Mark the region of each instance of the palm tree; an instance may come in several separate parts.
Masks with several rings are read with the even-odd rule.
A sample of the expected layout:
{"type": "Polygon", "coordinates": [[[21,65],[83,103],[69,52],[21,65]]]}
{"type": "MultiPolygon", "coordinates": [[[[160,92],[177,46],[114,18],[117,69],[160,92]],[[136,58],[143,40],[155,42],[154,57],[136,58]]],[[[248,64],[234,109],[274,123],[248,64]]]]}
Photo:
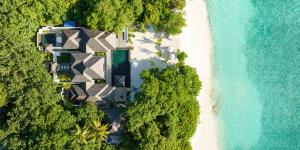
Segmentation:
{"type": "Polygon", "coordinates": [[[91,133],[90,135],[93,142],[97,142],[95,141],[99,142],[104,141],[107,137],[108,133],[109,135],[108,126],[105,124],[100,124],[102,123],[98,120],[93,120],[91,124],[91,133]]]}
{"type": "Polygon", "coordinates": [[[74,138],[73,143],[76,144],[74,143],[81,144],[87,144],[88,142],[87,143],[89,131],[89,127],[84,126],[81,128],[77,123],[76,128],[77,130],[74,136],[74,138]]]}

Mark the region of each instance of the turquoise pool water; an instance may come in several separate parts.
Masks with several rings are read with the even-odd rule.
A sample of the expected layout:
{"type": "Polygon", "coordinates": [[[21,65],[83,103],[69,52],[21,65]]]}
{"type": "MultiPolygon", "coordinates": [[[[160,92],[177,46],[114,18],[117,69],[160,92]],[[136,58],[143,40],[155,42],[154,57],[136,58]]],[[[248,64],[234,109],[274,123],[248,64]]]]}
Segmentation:
{"type": "MultiPolygon", "coordinates": [[[[129,50],[127,49],[117,49],[112,51],[112,76],[117,75],[124,75],[125,77],[125,83],[126,87],[130,87],[130,69],[129,54],[129,50]]],[[[113,84],[114,82],[114,78],[112,80],[113,84]]]]}
{"type": "Polygon", "coordinates": [[[300,150],[300,0],[208,0],[209,15],[214,41],[213,65],[214,93],[214,99],[217,104],[217,118],[219,129],[219,140],[221,148],[225,150],[300,150]]]}

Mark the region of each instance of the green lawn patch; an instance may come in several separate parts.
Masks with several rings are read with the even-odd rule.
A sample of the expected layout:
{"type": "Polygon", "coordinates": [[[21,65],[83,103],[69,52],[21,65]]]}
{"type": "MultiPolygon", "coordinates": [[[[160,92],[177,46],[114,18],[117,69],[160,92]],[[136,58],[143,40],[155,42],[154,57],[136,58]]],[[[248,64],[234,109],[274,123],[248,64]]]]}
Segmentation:
{"type": "Polygon", "coordinates": [[[71,53],[61,53],[60,56],[57,56],[57,63],[66,63],[70,62],[71,55],[69,54],[71,53]]]}

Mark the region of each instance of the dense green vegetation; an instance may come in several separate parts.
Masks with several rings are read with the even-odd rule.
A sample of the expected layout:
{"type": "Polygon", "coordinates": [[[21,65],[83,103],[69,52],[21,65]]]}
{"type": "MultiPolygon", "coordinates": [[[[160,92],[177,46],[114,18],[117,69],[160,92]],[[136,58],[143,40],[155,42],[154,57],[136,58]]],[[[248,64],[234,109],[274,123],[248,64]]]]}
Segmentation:
{"type": "Polygon", "coordinates": [[[94,29],[101,29],[107,31],[120,31],[123,27],[127,27],[133,24],[135,19],[134,8],[134,4],[133,6],[131,2],[124,0],[78,0],[74,6],[69,10],[69,15],[71,19],[76,20],[82,25],[94,29]]]}
{"type": "Polygon", "coordinates": [[[156,30],[159,31],[164,32],[168,35],[175,34],[179,34],[181,30],[185,25],[185,20],[183,15],[183,11],[185,4],[185,0],[78,0],[74,6],[69,10],[69,17],[74,20],[77,20],[81,25],[89,27],[93,29],[100,29],[108,31],[120,31],[124,27],[132,26],[137,27],[141,30],[145,30],[145,27],[149,25],[153,25],[156,30]]]}
{"type": "MultiPolygon", "coordinates": [[[[103,120],[104,114],[93,104],[87,104],[76,108],[62,103],[57,85],[53,83],[50,75],[45,68],[44,61],[49,58],[36,50],[35,45],[35,34],[39,26],[62,24],[63,20],[72,19],[83,26],[110,31],[118,31],[125,26],[136,26],[142,28],[151,23],[158,31],[162,31],[168,34],[179,34],[184,24],[182,10],[185,4],[185,0],[163,0],[88,0],[2,0],[0,4],[0,103],[0,144],[9,149],[115,149],[104,142],[107,135],[107,126],[103,120]]],[[[195,98],[201,85],[194,69],[187,66],[180,62],[179,65],[162,70],[154,69],[142,72],[142,77],[145,81],[136,97],[136,103],[132,104],[126,112],[128,123],[128,136],[133,136],[132,140],[125,140],[122,148],[129,149],[139,143],[137,149],[181,149],[190,148],[188,140],[194,132],[199,108],[195,98]]]]}
{"type": "Polygon", "coordinates": [[[143,10],[144,10],[141,14],[141,15],[137,21],[139,21],[141,27],[145,25],[154,25],[155,29],[158,31],[164,32],[169,35],[170,34],[177,34],[181,33],[181,29],[185,26],[185,20],[183,15],[183,11],[185,4],[185,0],[145,0],[143,3],[143,10]]]}
{"type": "MultiPolygon", "coordinates": [[[[153,150],[151,149],[170,150],[186,150],[191,149],[189,141],[196,128],[199,111],[199,106],[196,100],[196,97],[201,87],[201,83],[195,69],[188,66],[182,62],[174,66],[167,67],[166,69],[160,70],[157,68],[146,70],[141,73],[141,77],[144,82],[141,86],[135,97],[135,100],[126,111],[127,125],[127,137],[123,144],[127,148],[134,149],[153,150]]],[[[182,55],[186,55],[183,52],[179,52],[182,59],[180,61],[184,61],[182,55]]]]}

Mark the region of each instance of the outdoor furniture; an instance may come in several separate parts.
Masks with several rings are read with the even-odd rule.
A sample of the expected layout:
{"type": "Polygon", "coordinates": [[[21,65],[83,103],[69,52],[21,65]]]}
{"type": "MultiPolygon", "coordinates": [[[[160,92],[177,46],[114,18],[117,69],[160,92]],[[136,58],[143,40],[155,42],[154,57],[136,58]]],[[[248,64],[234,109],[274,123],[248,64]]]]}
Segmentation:
{"type": "Polygon", "coordinates": [[[61,44],[62,42],[62,37],[61,36],[57,36],[56,38],[56,42],[57,44],[61,44]]]}

